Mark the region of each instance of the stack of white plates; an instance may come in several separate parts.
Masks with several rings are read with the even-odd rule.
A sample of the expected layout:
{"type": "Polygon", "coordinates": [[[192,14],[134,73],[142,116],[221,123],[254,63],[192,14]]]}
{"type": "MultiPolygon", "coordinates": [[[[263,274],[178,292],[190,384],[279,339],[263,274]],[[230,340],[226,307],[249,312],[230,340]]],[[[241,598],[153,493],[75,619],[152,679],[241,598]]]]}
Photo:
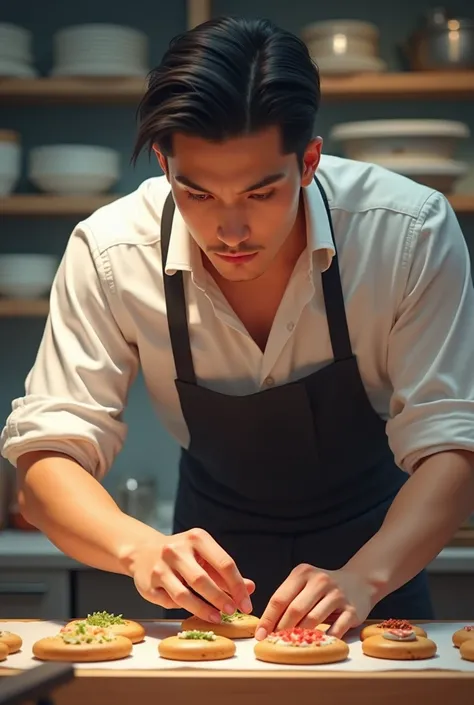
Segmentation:
{"type": "Polygon", "coordinates": [[[304,28],[302,32],[302,36],[322,75],[352,74],[366,72],[378,72],[386,70],[387,64],[378,56],[379,38],[379,31],[377,26],[371,23],[347,19],[316,22],[304,28]]]}
{"type": "Polygon", "coordinates": [[[22,27],[7,23],[0,23],[0,77],[11,77],[28,78],[37,76],[37,73],[33,66],[32,45],[32,36],[30,31],[22,27]]]}
{"type": "Polygon", "coordinates": [[[120,153],[109,148],[90,145],[57,144],[59,145],[43,146],[32,149],[29,156],[28,176],[31,182],[42,191],[63,195],[92,195],[106,192],[116,183],[120,175],[120,153]]]}
{"type": "Polygon", "coordinates": [[[54,35],[54,66],[51,74],[59,76],[83,76],[106,77],[145,76],[148,72],[148,37],[143,33],[133,28],[117,25],[97,23],[63,28],[54,35]]]}
{"type": "Polygon", "coordinates": [[[469,166],[464,162],[454,160],[455,154],[460,141],[470,136],[469,126],[458,121],[410,119],[412,120],[378,120],[340,124],[334,127],[330,134],[332,140],[341,144],[344,156],[356,160],[374,163],[445,193],[451,192],[459,179],[467,173],[469,166]]]}

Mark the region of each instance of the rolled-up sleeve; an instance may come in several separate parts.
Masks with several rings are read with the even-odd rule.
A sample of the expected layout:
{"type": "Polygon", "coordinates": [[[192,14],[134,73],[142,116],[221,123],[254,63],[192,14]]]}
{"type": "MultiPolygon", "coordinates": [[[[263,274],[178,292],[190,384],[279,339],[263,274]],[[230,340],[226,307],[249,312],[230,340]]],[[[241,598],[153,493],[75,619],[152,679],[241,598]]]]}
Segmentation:
{"type": "Polygon", "coordinates": [[[426,201],[423,210],[410,235],[405,254],[405,291],[389,337],[388,360],[388,372],[393,388],[387,432],[397,463],[408,472],[412,472],[423,458],[434,453],[454,449],[474,450],[474,293],[468,249],[456,217],[449,203],[442,195],[435,193],[426,201]]]}
{"type": "Polygon", "coordinates": [[[126,428],[122,416],[129,389],[138,369],[138,358],[135,348],[126,341],[111,311],[109,298],[112,272],[108,266],[107,254],[98,251],[92,234],[85,224],[80,224],[73,232],[55,278],[50,297],[50,311],[35,363],[26,380],[24,396],[13,401],[12,410],[1,436],[1,452],[14,466],[22,453],[37,450],[49,450],[66,453],[72,457],[94,476],[101,477],[107,472],[125,440],[126,428]]]}

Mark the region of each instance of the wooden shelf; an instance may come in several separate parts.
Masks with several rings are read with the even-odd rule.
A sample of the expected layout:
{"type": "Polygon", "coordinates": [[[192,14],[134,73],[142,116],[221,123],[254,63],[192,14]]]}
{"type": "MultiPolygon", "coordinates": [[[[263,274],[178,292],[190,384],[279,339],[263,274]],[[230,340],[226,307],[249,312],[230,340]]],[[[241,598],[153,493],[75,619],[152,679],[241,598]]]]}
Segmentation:
{"type": "Polygon", "coordinates": [[[0,317],[44,317],[48,315],[49,307],[49,299],[33,299],[29,300],[25,299],[14,299],[0,298],[0,317]]]}
{"type": "MultiPolygon", "coordinates": [[[[120,194],[112,194],[96,196],[61,196],[34,194],[16,194],[6,198],[0,198],[0,216],[14,216],[18,217],[49,216],[59,217],[63,216],[87,216],[99,208],[119,198],[120,194]]],[[[447,197],[457,214],[474,214],[474,194],[452,194],[447,197]]]]}
{"type": "MultiPolygon", "coordinates": [[[[323,100],[330,101],[373,100],[384,100],[474,99],[474,70],[455,72],[393,72],[322,78],[323,100]]],[[[88,104],[137,104],[146,89],[146,78],[68,78],[55,77],[34,79],[0,78],[0,102],[27,104],[51,103],[88,104]]]]}
{"type": "Polygon", "coordinates": [[[63,196],[40,194],[16,194],[0,200],[0,215],[7,216],[87,216],[99,208],[119,198],[119,194],[112,194],[93,196],[63,196]]]}

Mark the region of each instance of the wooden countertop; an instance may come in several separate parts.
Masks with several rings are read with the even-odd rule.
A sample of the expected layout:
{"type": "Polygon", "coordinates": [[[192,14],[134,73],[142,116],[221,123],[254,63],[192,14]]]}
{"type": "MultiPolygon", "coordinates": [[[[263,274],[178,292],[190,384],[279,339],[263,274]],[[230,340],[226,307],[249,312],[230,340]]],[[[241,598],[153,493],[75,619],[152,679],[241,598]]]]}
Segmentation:
{"type": "MultiPolygon", "coordinates": [[[[54,692],[54,705],[129,705],[134,702],[140,705],[156,704],[157,700],[164,705],[173,702],[179,705],[190,702],[194,705],[254,705],[286,705],[290,702],[303,699],[310,705],[323,697],[330,705],[398,705],[402,702],[435,705],[470,702],[474,691],[474,673],[435,670],[411,671],[407,670],[363,673],[326,671],[319,668],[303,671],[231,671],[195,670],[186,665],[181,669],[151,671],[77,670],[73,681],[54,692]]],[[[11,676],[19,672],[0,667],[0,676],[11,676]]]]}

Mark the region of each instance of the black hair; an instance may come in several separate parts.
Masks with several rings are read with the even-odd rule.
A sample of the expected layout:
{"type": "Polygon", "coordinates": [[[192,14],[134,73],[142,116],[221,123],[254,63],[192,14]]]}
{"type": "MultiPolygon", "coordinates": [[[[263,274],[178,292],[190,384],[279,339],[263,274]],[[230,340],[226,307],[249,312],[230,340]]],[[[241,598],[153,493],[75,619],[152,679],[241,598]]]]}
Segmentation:
{"type": "Polygon", "coordinates": [[[208,21],[178,36],[172,40],[159,66],[151,71],[147,90],[140,103],[138,113],[139,130],[132,158],[133,163],[147,145],[149,154],[155,143],[166,157],[172,155],[172,133],[179,132],[217,142],[259,131],[271,126],[281,127],[283,153],[296,153],[300,163],[306,147],[313,136],[314,124],[320,101],[320,82],[318,70],[303,41],[290,32],[278,27],[266,19],[251,20],[231,17],[225,17],[208,21]]]}

